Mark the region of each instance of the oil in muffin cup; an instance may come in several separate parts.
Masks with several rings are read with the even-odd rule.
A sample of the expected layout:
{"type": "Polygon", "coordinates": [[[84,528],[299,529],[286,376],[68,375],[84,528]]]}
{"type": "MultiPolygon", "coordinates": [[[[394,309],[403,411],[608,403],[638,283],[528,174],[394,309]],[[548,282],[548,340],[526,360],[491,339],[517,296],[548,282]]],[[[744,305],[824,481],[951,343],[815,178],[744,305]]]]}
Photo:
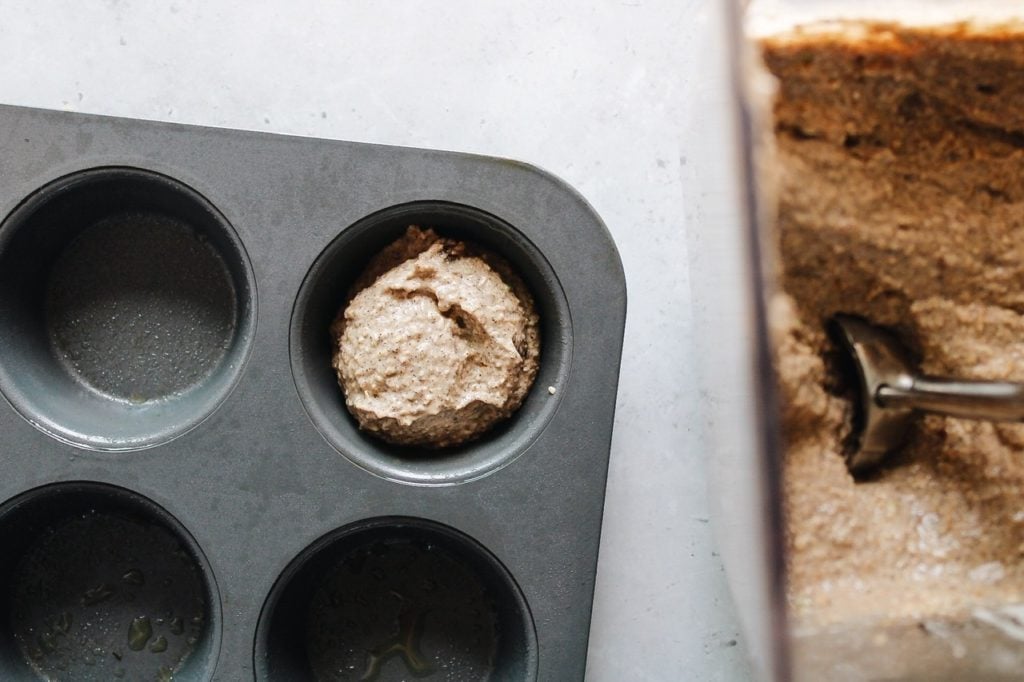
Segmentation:
{"type": "Polygon", "coordinates": [[[528,681],[536,678],[537,650],[532,618],[524,598],[511,576],[493,555],[467,536],[441,524],[413,518],[381,518],[337,530],[308,547],[288,567],[273,588],[261,616],[255,652],[257,679],[269,682],[300,679],[321,680],[398,680],[406,678],[528,681]]]}
{"type": "Polygon", "coordinates": [[[6,550],[0,558],[0,662],[0,679],[97,680],[209,679],[215,664],[220,636],[219,600],[211,571],[199,547],[180,523],[151,501],[129,491],[102,483],[58,483],[26,492],[0,506],[0,543],[6,550]]]}

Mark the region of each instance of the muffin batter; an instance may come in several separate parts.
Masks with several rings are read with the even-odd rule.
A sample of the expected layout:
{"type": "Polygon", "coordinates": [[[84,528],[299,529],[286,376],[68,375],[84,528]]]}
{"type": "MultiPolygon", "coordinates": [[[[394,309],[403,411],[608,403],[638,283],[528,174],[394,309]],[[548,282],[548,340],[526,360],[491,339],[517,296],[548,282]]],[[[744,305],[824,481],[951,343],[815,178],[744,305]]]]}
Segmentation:
{"type": "Polygon", "coordinates": [[[539,355],[539,320],[526,285],[501,258],[458,241],[442,238],[431,230],[410,226],[405,235],[375,257],[355,284],[350,301],[339,314],[331,330],[335,345],[333,361],[349,410],[364,429],[391,443],[438,448],[458,445],[477,438],[519,409],[537,374],[539,355]]]}
{"type": "Polygon", "coordinates": [[[784,479],[788,529],[789,595],[797,623],[822,625],[868,618],[960,617],[975,607],[1020,602],[1024,592],[1024,426],[926,417],[902,454],[870,480],[856,483],[846,470],[841,453],[851,397],[831,365],[831,350],[823,331],[825,319],[838,312],[857,314],[891,328],[916,352],[924,372],[974,378],[1024,380],[1024,82],[1024,40],[1018,30],[975,30],[965,25],[920,29],[871,24],[836,24],[764,41],[766,63],[781,84],[775,110],[782,289],[774,309],[787,446],[784,479]]]}

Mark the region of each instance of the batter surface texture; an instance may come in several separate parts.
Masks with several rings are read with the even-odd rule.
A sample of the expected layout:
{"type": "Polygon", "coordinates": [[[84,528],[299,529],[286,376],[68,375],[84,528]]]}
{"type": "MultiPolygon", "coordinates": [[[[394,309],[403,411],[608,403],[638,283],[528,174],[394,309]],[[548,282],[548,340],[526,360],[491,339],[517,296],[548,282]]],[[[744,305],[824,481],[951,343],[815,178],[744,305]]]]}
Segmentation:
{"type": "Polygon", "coordinates": [[[431,230],[411,225],[404,236],[377,255],[356,282],[350,300],[331,327],[335,346],[333,362],[348,408],[363,429],[391,443],[436,448],[458,445],[477,438],[514,413],[522,404],[539,368],[539,319],[525,284],[500,257],[462,242],[440,237],[431,230]]]}

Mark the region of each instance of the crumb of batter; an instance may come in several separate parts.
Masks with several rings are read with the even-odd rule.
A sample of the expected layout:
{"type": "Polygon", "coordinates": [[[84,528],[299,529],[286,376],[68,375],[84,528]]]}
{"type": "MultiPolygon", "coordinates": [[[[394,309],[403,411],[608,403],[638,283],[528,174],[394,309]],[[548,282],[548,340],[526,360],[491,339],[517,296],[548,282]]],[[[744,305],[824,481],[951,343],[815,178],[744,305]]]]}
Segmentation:
{"type": "Polygon", "coordinates": [[[537,374],[539,363],[539,321],[530,292],[509,265],[496,255],[460,241],[439,237],[433,230],[411,225],[403,236],[374,257],[354,284],[348,300],[330,329],[334,347],[333,365],[346,398],[347,407],[362,429],[394,444],[435,448],[455,446],[476,439],[520,408],[537,374]]]}

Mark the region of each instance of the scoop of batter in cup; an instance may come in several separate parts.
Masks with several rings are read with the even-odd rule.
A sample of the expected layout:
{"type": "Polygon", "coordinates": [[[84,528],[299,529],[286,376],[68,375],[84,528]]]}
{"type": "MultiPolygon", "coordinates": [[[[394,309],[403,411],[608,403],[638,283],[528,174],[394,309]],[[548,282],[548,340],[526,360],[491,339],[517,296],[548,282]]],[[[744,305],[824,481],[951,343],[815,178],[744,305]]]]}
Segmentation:
{"type": "Polygon", "coordinates": [[[350,297],[330,329],[334,345],[333,365],[345,394],[347,407],[362,429],[394,444],[437,448],[454,446],[476,439],[519,409],[537,374],[539,355],[539,321],[531,296],[522,280],[502,258],[469,244],[438,236],[433,230],[410,226],[404,236],[384,249],[369,264],[354,285],[350,297]]]}

